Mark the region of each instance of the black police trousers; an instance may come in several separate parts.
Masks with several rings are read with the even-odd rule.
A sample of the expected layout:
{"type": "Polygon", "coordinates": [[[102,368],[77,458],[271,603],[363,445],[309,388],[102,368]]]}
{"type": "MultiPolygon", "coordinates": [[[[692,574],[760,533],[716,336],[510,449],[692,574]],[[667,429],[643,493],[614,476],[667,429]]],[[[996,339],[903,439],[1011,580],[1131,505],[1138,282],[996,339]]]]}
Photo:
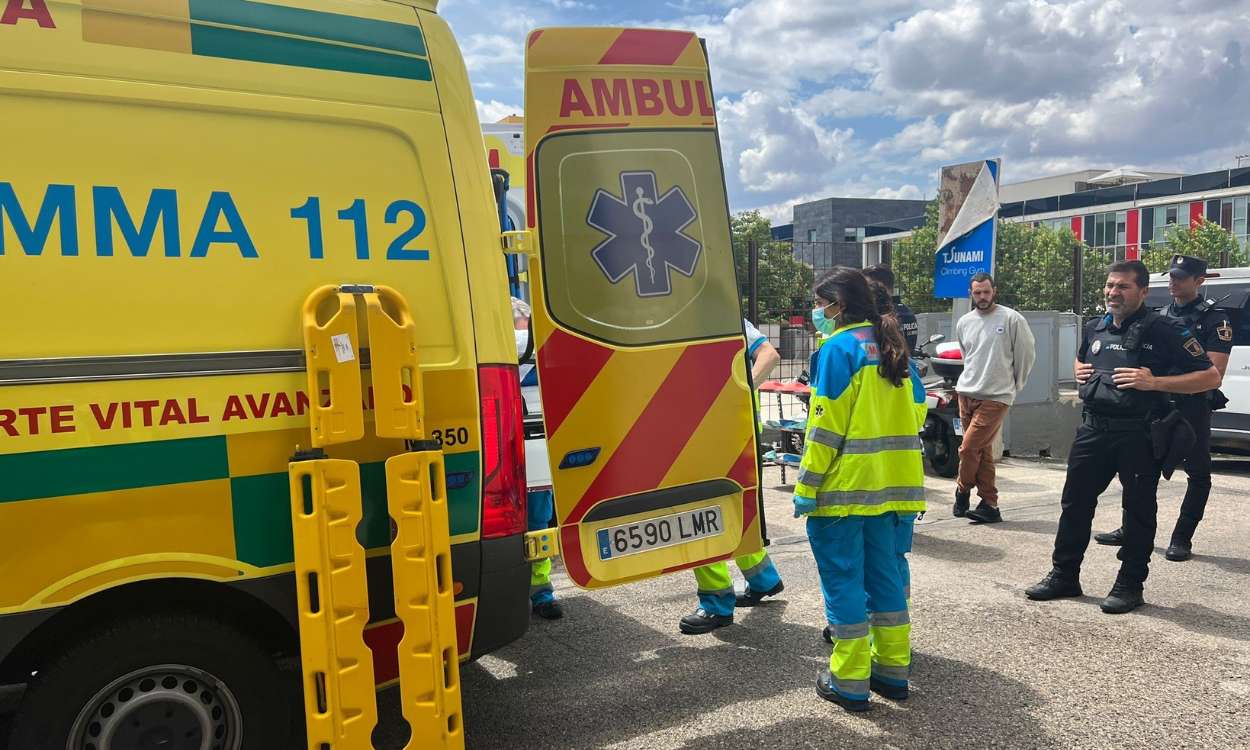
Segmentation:
{"type": "Polygon", "coordinates": [[[1117,473],[1123,486],[1123,543],[1117,556],[1121,561],[1120,580],[1139,587],[1147,579],[1149,558],[1153,550],[1157,518],[1157,492],[1160,470],[1155,460],[1146,421],[1142,419],[1140,428],[1116,430],[1100,429],[1085,423],[1078,428],[1068,461],[1068,467],[1061,503],[1062,508],[1053,556],[1053,566],[1057,572],[1074,580],[1078,579],[1083,558],[1091,538],[1091,526],[1099,495],[1103,493],[1117,473]]]}
{"type": "Polygon", "coordinates": [[[1211,413],[1208,401],[1204,398],[1178,399],[1178,409],[1193,428],[1196,438],[1193,448],[1183,463],[1187,476],[1187,487],[1175,529],[1171,538],[1173,542],[1181,542],[1187,545],[1191,542],[1194,530],[1203,517],[1211,488],[1211,454],[1210,447],[1211,425],[1211,413]]]}

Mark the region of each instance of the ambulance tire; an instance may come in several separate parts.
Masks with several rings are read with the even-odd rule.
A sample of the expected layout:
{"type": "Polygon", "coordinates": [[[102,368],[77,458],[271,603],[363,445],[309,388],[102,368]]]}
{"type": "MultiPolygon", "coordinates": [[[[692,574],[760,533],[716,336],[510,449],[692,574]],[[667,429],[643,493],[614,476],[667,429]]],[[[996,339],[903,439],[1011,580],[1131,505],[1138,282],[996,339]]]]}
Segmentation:
{"type": "Polygon", "coordinates": [[[283,673],[272,654],[243,632],[224,623],[189,614],[171,613],[136,617],[111,624],[75,642],[46,664],[27,688],[14,719],[9,747],[33,750],[128,750],[133,747],[164,747],[176,732],[180,739],[208,731],[212,750],[276,750],[300,746],[302,737],[302,709],[298,676],[283,673]],[[110,731],[115,740],[108,744],[101,742],[110,731]],[[242,730],[241,743],[231,740],[242,730]]]}

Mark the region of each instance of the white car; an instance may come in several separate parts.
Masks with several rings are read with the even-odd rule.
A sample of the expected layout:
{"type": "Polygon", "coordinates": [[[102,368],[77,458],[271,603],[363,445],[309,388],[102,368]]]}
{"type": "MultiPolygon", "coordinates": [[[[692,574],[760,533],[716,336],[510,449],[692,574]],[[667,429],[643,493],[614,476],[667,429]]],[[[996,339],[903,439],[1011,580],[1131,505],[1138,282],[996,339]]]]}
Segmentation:
{"type": "MultiPolygon", "coordinates": [[[[1226,407],[1212,413],[1211,443],[1213,450],[1224,452],[1250,455],[1250,310],[1246,310],[1250,297],[1250,269],[1246,268],[1210,269],[1221,276],[1206,281],[1200,292],[1206,299],[1213,301],[1215,306],[1228,314],[1233,331],[1233,347],[1221,389],[1229,401],[1226,407]]],[[[1146,304],[1156,309],[1170,303],[1166,274],[1153,274],[1146,304]]]]}

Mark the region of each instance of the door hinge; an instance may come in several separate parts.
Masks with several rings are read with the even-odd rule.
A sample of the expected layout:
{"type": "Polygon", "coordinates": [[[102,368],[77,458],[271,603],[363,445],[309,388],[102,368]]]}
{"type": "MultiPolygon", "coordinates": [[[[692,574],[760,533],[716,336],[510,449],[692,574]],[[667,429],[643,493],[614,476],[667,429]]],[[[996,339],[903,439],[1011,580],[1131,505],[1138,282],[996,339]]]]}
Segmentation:
{"type": "Polygon", "coordinates": [[[525,552],[527,561],[534,562],[559,556],[559,545],[556,527],[540,530],[525,533],[525,552]]]}
{"type": "Polygon", "coordinates": [[[529,230],[515,230],[501,233],[501,248],[505,254],[511,254],[530,255],[534,254],[533,233],[529,230]]]}

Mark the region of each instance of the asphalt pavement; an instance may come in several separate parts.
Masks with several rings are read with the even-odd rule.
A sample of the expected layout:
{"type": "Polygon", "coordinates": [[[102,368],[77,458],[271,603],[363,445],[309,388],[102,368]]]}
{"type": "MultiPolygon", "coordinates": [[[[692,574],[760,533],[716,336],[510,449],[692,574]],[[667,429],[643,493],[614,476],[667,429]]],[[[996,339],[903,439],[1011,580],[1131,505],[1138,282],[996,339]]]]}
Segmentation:
{"type": "MultiPolygon", "coordinates": [[[[1106,616],[1097,605],[1116,577],[1115,549],[1091,544],[1082,578],[1085,598],[1045,603],[1027,601],[1022,591],[1048,571],[1064,475],[1063,463],[1008,459],[999,466],[1004,523],[979,527],[950,515],[953,481],[928,478],[930,511],[917,527],[912,565],[914,664],[911,699],[899,704],[873,697],[871,712],[853,715],[816,697],[813,684],[828,655],[817,575],[801,521],[791,518],[791,487],[782,485],[778,469],[768,469],[765,482],[772,555],[787,584],[778,601],[740,612],[734,625],[700,637],[679,635],[676,621],[695,606],[693,575],[685,573],[592,593],[574,588],[558,568],[553,580],[567,612],[560,622],[533,621],[526,638],[461,670],[470,749],[642,748],[1250,748],[1250,521],[1250,460],[1217,460],[1212,499],[1190,562],[1169,563],[1161,557],[1184,491],[1183,472],[1161,485],[1158,547],[1145,593],[1147,606],[1129,615],[1106,616]]],[[[395,691],[384,694],[378,748],[402,748],[395,691]]],[[[1094,530],[1109,530],[1119,523],[1119,486],[1113,482],[1099,507],[1094,530]]]]}

